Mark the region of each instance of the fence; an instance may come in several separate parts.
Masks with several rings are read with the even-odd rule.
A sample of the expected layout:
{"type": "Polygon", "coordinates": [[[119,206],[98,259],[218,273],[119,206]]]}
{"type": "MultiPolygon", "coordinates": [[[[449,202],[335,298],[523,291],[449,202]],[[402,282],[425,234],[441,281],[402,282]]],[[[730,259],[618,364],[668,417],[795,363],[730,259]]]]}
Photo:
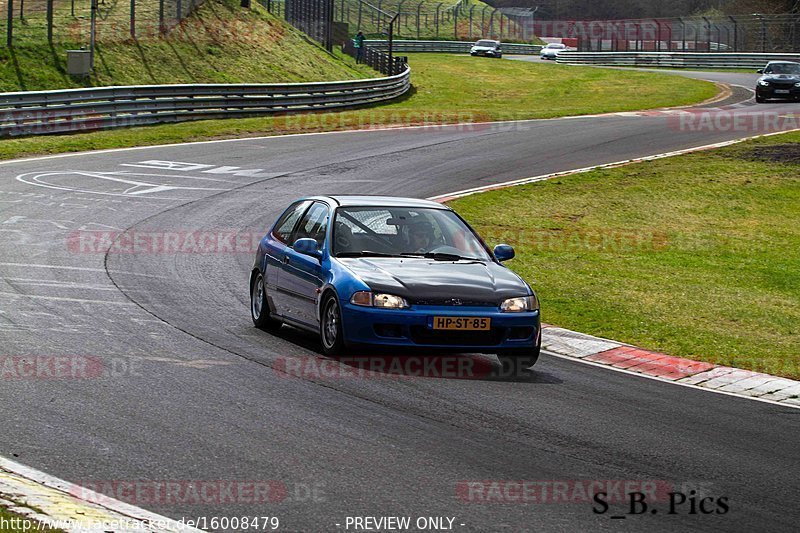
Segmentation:
{"type": "Polygon", "coordinates": [[[580,52],[566,51],[558,54],[557,63],[649,67],[647,66],[678,68],[749,68],[756,69],[764,67],[767,62],[777,60],[800,61],[800,54],[727,53],[654,52],[580,52]]]}
{"type": "Polygon", "coordinates": [[[279,84],[133,86],[8,93],[0,94],[0,137],[76,132],[121,127],[203,119],[226,118],[256,115],[324,110],[364,105],[393,99],[405,93],[410,86],[410,70],[406,67],[403,72],[390,77],[361,80],[332,82],[279,84]]]}
{"type": "Polygon", "coordinates": [[[569,44],[577,47],[579,51],[678,51],[782,53],[800,52],[800,13],[792,13],[768,15],[755,13],[751,15],[683,17],[679,18],[581,21],[558,21],[538,20],[531,23],[530,31],[541,37],[553,37],[573,40],[569,44]]]}
{"type": "MultiPolygon", "coordinates": [[[[1,0],[0,5],[0,23],[5,31],[5,45],[10,47],[17,43],[65,42],[78,43],[88,43],[93,0],[1,0]]],[[[155,37],[168,31],[188,16],[203,0],[94,0],[96,8],[96,39],[100,41],[119,40],[134,37],[155,37]]]]}
{"type": "MultiPolygon", "coordinates": [[[[460,0],[456,3],[450,4],[433,0],[373,0],[373,4],[376,9],[397,14],[397,23],[393,31],[396,37],[410,39],[463,39],[492,38],[523,41],[532,38],[532,35],[527,35],[523,26],[499,10],[485,4],[479,6],[472,0],[460,0]]],[[[335,21],[341,24],[346,24],[352,35],[361,29],[368,38],[381,38],[385,31],[380,19],[366,9],[363,0],[334,0],[335,10],[335,21]]]]}
{"type": "Polygon", "coordinates": [[[333,0],[285,0],[285,18],[288,23],[299,29],[315,40],[319,42],[330,52],[333,48],[332,32],[333,16],[333,0]]]}
{"type": "MultiPolygon", "coordinates": [[[[431,52],[454,53],[468,53],[475,41],[427,41],[405,40],[393,40],[393,47],[395,52],[431,52]]],[[[512,55],[538,55],[543,46],[526,44],[508,43],[503,42],[501,46],[503,54],[512,55]]],[[[383,50],[388,46],[386,41],[376,40],[369,40],[364,42],[368,47],[383,50]]]]}

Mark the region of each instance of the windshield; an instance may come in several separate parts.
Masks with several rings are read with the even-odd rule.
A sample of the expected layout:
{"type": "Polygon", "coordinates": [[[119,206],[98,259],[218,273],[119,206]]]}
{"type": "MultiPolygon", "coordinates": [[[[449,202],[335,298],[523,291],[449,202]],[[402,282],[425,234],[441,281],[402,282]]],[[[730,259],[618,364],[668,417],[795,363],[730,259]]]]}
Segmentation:
{"type": "Polygon", "coordinates": [[[800,74],[800,64],[785,63],[771,64],[766,70],[765,68],[765,73],[770,74],[800,74]]]}
{"type": "Polygon", "coordinates": [[[336,212],[333,234],[332,254],[336,256],[423,256],[439,258],[491,260],[490,255],[477,237],[456,214],[449,210],[429,208],[393,207],[340,207],[336,212]]]}
{"type": "Polygon", "coordinates": [[[494,41],[490,40],[479,40],[474,46],[492,47],[496,46],[498,44],[494,41]]]}
{"type": "Polygon", "coordinates": [[[564,49],[565,47],[565,45],[558,43],[551,43],[547,45],[546,48],[553,49],[564,49]]]}

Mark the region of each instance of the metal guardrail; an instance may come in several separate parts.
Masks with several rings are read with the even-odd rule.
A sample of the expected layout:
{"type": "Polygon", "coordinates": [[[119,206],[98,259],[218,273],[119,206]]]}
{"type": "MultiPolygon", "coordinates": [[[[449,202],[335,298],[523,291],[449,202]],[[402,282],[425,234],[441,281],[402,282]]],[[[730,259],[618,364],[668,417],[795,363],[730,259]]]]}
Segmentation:
{"type": "Polygon", "coordinates": [[[361,80],[307,83],[269,84],[215,84],[126,86],[6,93],[0,93],[0,137],[77,132],[131,126],[146,125],[204,119],[216,119],[269,114],[280,114],[350,107],[390,100],[403,94],[410,88],[410,70],[406,65],[404,71],[394,76],[361,80]]]}
{"type": "Polygon", "coordinates": [[[558,54],[557,63],[620,66],[685,68],[750,68],[757,69],[765,66],[768,62],[777,60],[800,61],[800,54],[746,53],[725,53],[721,52],[707,53],[675,52],[588,52],[566,51],[558,54]]]}
{"type": "MultiPolygon", "coordinates": [[[[475,43],[475,41],[443,41],[393,40],[393,50],[396,52],[430,52],[453,53],[469,53],[470,49],[475,43]]],[[[503,53],[509,55],[538,55],[543,46],[537,45],[510,43],[501,43],[501,48],[503,53]]],[[[386,41],[380,40],[368,40],[364,43],[369,47],[380,49],[384,49],[388,46],[386,41]]]]}

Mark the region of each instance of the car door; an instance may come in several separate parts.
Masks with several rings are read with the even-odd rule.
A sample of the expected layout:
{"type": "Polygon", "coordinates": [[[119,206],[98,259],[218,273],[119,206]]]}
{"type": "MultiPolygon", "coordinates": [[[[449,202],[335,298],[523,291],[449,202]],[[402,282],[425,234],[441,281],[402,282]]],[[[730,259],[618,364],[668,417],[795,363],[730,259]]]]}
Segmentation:
{"type": "Polygon", "coordinates": [[[290,240],[303,215],[312,203],[310,200],[296,202],[287,208],[275,224],[267,240],[267,244],[264,268],[264,278],[267,291],[275,311],[278,315],[285,316],[290,307],[291,303],[283,292],[278,289],[279,272],[282,268],[286,249],[294,242],[290,240]]]}
{"type": "MultiPolygon", "coordinates": [[[[296,252],[291,246],[287,246],[283,252],[281,269],[279,270],[277,283],[279,291],[288,304],[285,317],[314,328],[317,324],[317,306],[319,290],[323,283],[323,275],[321,263],[319,258],[296,252]]],[[[324,202],[314,202],[305,213],[295,228],[290,241],[292,243],[301,238],[311,238],[316,240],[319,251],[323,249],[330,217],[329,208],[324,202]]]]}

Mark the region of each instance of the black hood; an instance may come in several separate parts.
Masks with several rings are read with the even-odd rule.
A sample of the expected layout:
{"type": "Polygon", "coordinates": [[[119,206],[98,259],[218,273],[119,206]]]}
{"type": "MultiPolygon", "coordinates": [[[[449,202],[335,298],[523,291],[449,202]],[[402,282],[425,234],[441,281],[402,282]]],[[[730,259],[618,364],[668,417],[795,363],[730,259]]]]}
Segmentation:
{"type": "Polygon", "coordinates": [[[800,82],[800,74],[768,74],[760,77],[759,81],[780,82],[788,83],[792,82],[795,83],[800,82]]]}
{"type": "Polygon", "coordinates": [[[494,262],[464,261],[439,261],[421,258],[391,258],[369,257],[367,258],[342,258],[338,260],[364,281],[374,292],[384,292],[401,296],[413,303],[425,303],[438,304],[451,299],[460,299],[465,306],[473,303],[498,304],[507,298],[527,295],[531,292],[527,284],[512,271],[494,262]]]}

